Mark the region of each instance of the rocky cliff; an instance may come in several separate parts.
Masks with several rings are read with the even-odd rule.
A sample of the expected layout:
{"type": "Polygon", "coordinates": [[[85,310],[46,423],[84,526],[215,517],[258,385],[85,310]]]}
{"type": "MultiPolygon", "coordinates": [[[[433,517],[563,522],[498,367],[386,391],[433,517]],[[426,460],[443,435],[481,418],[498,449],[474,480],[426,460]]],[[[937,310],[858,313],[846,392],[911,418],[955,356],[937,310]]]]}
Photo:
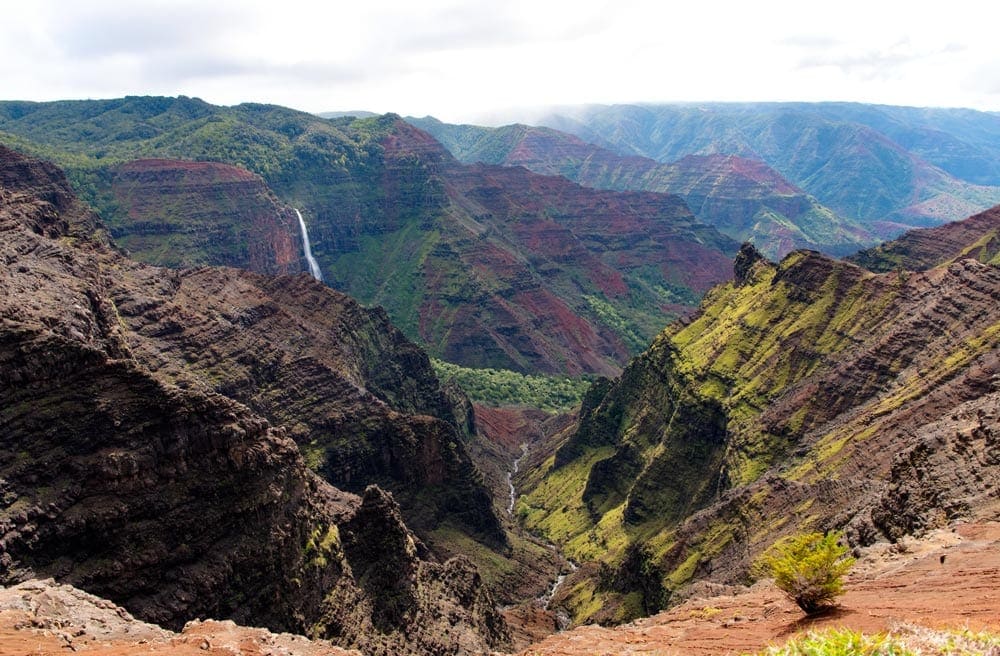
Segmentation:
{"type": "MultiPolygon", "coordinates": [[[[304,406],[324,407],[327,432],[384,458],[371,468],[381,473],[405,457],[426,466],[412,476],[430,485],[454,474],[463,450],[438,392],[426,396],[412,379],[394,378],[416,352],[376,314],[315,283],[307,302],[343,308],[339,320],[349,339],[327,334],[327,343],[338,343],[343,360],[311,358],[307,320],[273,300],[282,281],[228,268],[179,272],[132,263],[102,242],[98,219],[71,195],[65,179],[52,167],[0,148],[0,225],[3,266],[0,282],[0,582],[7,584],[35,576],[51,576],[114,600],[142,618],[176,628],[191,618],[211,616],[325,637],[375,653],[480,653],[506,643],[506,629],[473,567],[459,558],[438,565],[405,526],[399,509],[388,494],[355,478],[344,481],[364,491],[361,497],[335,488],[311,472],[291,437],[316,436],[318,457],[336,460],[330,437],[313,417],[279,413],[268,396],[267,379],[289,384],[304,406]],[[253,324],[284,317],[286,332],[269,340],[253,324]],[[387,568],[402,575],[384,590],[387,568]],[[386,348],[395,339],[402,345],[402,359],[386,348]],[[296,388],[288,370],[307,371],[296,388]],[[210,290],[229,291],[215,299],[210,290]]],[[[422,498],[427,507],[450,513],[457,502],[489,539],[491,513],[476,507],[476,482],[468,490],[422,498]]],[[[293,286],[311,283],[304,277],[282,279],[293,286]]]]}
{"type": "Polygon", "coordinates": [[[709,292],[697,317],[669,328],[616,379],[597,384],[586,397],[577,428],[563,438],[517,509],[529,526],[564,544],[569,556],[589,562],[565,587],[564,602],[579,620],[617,621],[657,610],[694,579],[736,584],[748,580],[753,559],[779,537],[800,530],[846,529],[852,544],[861,545],[920,532],[958,518],[989,518],[997,512],[1000,375],[1000,270],[971,256],[924,271],[878,274],[810,252],[797,252],[772,265],[747,245],[736,259],[735,280],[709,292]]]}
{"type": "Polygon", "coordinates": [[[297,221],[291,210],[283,206],[261,177],[243,169],[214,162],[197,162],[159,159],[133,161],[118,167],[112,180],[111,191],[119,208],[117,227],[111,232],[118,243],[137,259],[174,267],[229,265],[273,275],[294,273],[305,270],[297,221]]]}
{"type": "Polygon", "coordinates": [[[394,116],[373,120],[371,130],[377,136],[384,178],[381,188],[410,190],[387,200],[387,207],[406,208],[406,220],[393,220],[401,210],[386,211],[379,222],[360,228],[373,238],[358,239],[358,247],[338,255],[330,280],[386,306],[392,317],[408,315],[417,323],[410,328],[442,358],[472,366],[488,366],[524,371],[611,373],[649,337],[664,317],[678,314],[725,273],[721,270],[732,251],[732,243],[707,226],[699,224],[678,198],[659,194],[619,193],[589,190],[559,178],[539,176],[522,169],[458,164],[435,140],[394,116]],[[374,260],[376,267],[359,266],[374,260]]]}

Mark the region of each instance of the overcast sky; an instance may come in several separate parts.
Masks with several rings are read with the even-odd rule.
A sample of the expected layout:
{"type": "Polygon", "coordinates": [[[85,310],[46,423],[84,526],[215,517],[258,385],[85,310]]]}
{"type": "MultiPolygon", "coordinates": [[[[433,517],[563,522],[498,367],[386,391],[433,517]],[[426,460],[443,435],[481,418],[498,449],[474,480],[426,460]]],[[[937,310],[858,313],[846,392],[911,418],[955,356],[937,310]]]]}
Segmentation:
{"type": "Polygon", "coordinates": [[[271,0],[267,2],[102,0],[1,0],[4,18],[0,26],[0,99],[106,98],[137,94],[186,95],[225,105],[249,101],[276,103],[312,112],[361,109],[421,116],[427,113],[449,121],[501,120],[509,108],[563,104],[666,101],[843,100],[925,106],[957,106],[1000,111],[1000,41],[988,2],[955,0],[932,3],[840,0],[836,2],[595,0],[390,1],[386,0],[271,0]]]}

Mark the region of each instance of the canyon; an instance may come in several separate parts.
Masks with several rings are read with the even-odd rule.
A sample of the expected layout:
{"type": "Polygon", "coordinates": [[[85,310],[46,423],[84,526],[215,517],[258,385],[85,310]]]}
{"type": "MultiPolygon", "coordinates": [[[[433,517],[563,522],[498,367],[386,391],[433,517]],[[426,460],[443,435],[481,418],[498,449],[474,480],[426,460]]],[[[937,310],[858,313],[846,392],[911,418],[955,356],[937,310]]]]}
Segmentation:
{"type": "Polygon", "coordinates": [[[293,207],[307,217],[313,253],[327,283],[369,305],[382,305],[395,325],[434,356],[461,365],[555,374],[614,373],[671,319],[693,310],[702,293],[727,277],[738,243],[697,220],[680,198],[668,194],[600,191],[517,168],[460,164],[434,138],[393,115],[329,120],[283,108],[255,104],[223,109],[192,99],[130,98],[89,103],[0,104],[0,129],[19,135],[11,142],[66,165],[70,179],[107,220],[114,234],[140,261],[169,266],[225,264],[262,270],[289,264],[286,247],[279,262],[248,262],[247,248],[232,230],[234,217],[257,217],[257,209],[228,207],[225,184],[214,191],[212,175],[224,166],[186,160],[212,160],[230,165],[229,178],[260,176],[286,207],[269,209],[254,230],[266,244],[295,242],[293,207]],[[144,208],[132,200],[134,169],[148,169],[141,186],[144,208]],[[207,167],[201,181],[179,173],[195,167],[207,167]],[[199,228],[206,219],[217,222],[211,230],[199,228]],[[151,231],[150,225],[171,226],[167,231],[151,231]]]}
{"type": "MultiPolygon", "coordinates": [[[[82,103],[0,103],[0,140],[71,162],[67,177],[52,164],[0,146],[0,642],[129,655],[132,630],[150,651],[339,654],[589,653],[598,650],[754,650],[805,627],[842,623],[866,630],[894,629],[872,618],[895,614],[997,627],[972,599],[994,589],[1000,421],[1000,206],[956,222],[920,229],[842,259],[801,247],[868,245],[870,236],[942,218],[893,206],[827,226],[836,239],[758,221],[750,238],[768,240],[768,254],[723,235],[783,199],[822,218],[837,217],[801,185],[753,155],[697,154],[670,165],[613,153],[610,135],[598,146],[538,128],[452,131],[452,139],[498,160],[473,164],[396,115],[322,119],[272,106],[215,107],[193,99],[130,98],[82,103]],[[828,619],[802,620],[754,568],[760,554],[785,535],[839,529],[860,560],[842,608],[828,619]],[[471,399],[427,353],[454,363],[593,380],[578,406],[497,407],[471,399]],[[608,180],[669,178],[684,194],[593,188],[514,165],[519,160],[548,173],[608,180]],[[706,225],[686,203],[729,209],[743,217],[727,228],[706,225]]],[[[953,185],[936,172],[936,205],[990,199],[989,179],[953,185]]]]}
{"type": "Polygon", "coordinates": [[[699,219],[738,241],[750,241],[769,257],[780,257],[795,249],[808,248],[835,254],[844,254],[875,242],[874,236],[859,224],[837,215],[761,161],[732,154],[690,154],[674,162],[664,163],[638,155],[625,156],[585,141],[575,136],[549,128],[515,125],[498,128],[446,124],[431,118],[420,119],[408,118],[411,123],[427,131],[444,144],[460,161],[524,167],[541,174],[562,176],[586,186],[601,189],[663,192],[680,195],[699,219]]]}

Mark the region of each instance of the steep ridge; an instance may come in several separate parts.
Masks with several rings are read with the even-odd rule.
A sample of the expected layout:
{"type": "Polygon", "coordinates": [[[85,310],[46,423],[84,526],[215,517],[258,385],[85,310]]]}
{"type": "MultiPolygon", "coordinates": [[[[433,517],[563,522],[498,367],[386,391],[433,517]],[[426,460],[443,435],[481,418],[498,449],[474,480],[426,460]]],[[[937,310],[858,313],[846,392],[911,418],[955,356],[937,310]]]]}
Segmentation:
{"type": "Polygon", "coordinates": [[[594,106],[571,108],[539,120],[540,124],[575,134],[589,142],[607,145],[625,155],[642,155],[665,163],[692,154],[733,154],[762,160],[837,214],[854,220],[885,239],[911,228],[932,226],[963,218],[1000,202],[998,183],[981,163],[995,152],[999,121],[988,113],[965,111],[962,118],[947,117],[949,110],[941,110],[934,120],[935,110],[840,103],[707,103],[703,104],[594,106]]]}
{"type": "MultiPolygon", "coordinates": [[[[680,199],[668,195],[601,192],[519,170],[462,166],[429,136],[393,116],[328,120],[278,107],[256,105],[222,108],[189,99],[130,98],[89,103],[0,104],[0,129],[16,133],[3,138],[70,165],[69,175],[90,201],[107,212],[114,232],[125,238],[131,229],[117,201],[109,200],[110,178],[121,165],[138,158],[161,157],[223,161],[259,173],[283,202],[304,212],[315,256],[327,282],[366,303],[384,305],[392,321],[435,356],[464,365],[556,373],[616,373],[629,356],[643,348],[668,319],[690,311],[705,290],[727,277],[738,244],[697,221],[680,199]]],[[[191,230],[183,217],[176,222],[186,238],[210,240],[210,234],[191,230]]],[[[151,246],[144,250],[155,264],[168,248],[151,246]]],[[[189,243],[195,256],[211,250],[212,244],[189,243]]],[[[245,258],[236,252],[229,263],[243,265],[245,258]]],[[[168,244],[177,236],[163,235],[160,244],[168,244]]]]}
{"type": "Polygon", "coordinates": [[[627,157],[550,128],[513,125],[497,128],[446,124],[429,117],[406,120],[437,137],[461,161],[525,167],[539,174],[560,175],[586,186],[603,189],[649,191],[679,194],[699,219],[735,239],[752,242],[768,256],[780,257],[797,248],[810,248],[838,254],[850,251],[875,239],[860,226],[838,216],[762,162],[734,155],[688,155],[672,163],[660,163],[645,157],[627,157]]]}
{"type": "Polygon", "coordinates": [[[935,228],[910,231],[895,240],[850,256],[848,260],[875,272],[886,272],[898,269],[911,270],[925,270],[963,258],[971,257],[985,263],[1000,264],[1000,207],[995,207],[967,219],[935,228]]]}
{"type": "Polygon", "coordinates": [[[775,266],[746,245],[735,261],[735,280],[710,291],[693,321],[672,325],[615,380],[595,384],[585,399],[577,427],[558,440],[516,509],[528,526],[561,543],[570,558],[590,562],[568,581],[562,601],[578,621],[617,622],[660,609],[690,581],[704,580],[730,584],[747,581],[752,560],[778,538],[795,531],[846,528],[852,545],[864,545],[929,529],[956,518],[990,518],[998,511],[1000,403],[1000,268],[967,258],[923,272],[896,272],[879,275],[811,252],[795,252],[775,266]]]}
{"type": "Polygon", "coordinates": [[[296,273],[304,269],[295,220],[290,211],[282,205],[260,177],[240,168],[213,162],[196,162],[160,159],[131,161],[116,170],[111,185],[111,191],[120,210],[121,222],[112,234],[118,243],[137,259],[174,267],[214,265],[230,265],[272,275],[296,273]]]}
{"type": "MultiPolygon", "coordinates": [[[[4,264],[0,283],[0,584],[48,575],[113,600],[144,619],[177,628],[191,618],[211,616],[323,637],[376,654],[482,653],[506,643],[506,628],[474,567],[464,558],[432,563],[426,548],[406,527],[394,499],[376,486],[365,486],[361,497],[336,489],[309,470],[290,436],[303,431],[261,399],[237,399],[236,372],[287,377],[280,360],[289,357],[252,326],[272,315],[303,321],[268,298],[265,283],[280,287],[282,281],[313,286],[307,302],[344,306],[341,321],[354,337],[344,340],[339,386],[294,389],[332,412],[336,394],[349,393],[340,408],[358,440],[358,424],[368,421],[388,433],[402,432],[411,449],[433,450],[441,435],[456,442],[415,460],[443,476],[462,451],[453,423],[432,416],[407,414],[406,407],[447,415],[448,407],[437,392],[397,377],[420,353],[374,314],[304,276],[274,280],[231,268],[177,272],[133,263],[92,235],[99,220],[71,195],[64,177],[54,168],[0,147],[0,248],[4,264]],[[244,349],[230,371],[219,357],[238,335],[259,347],[244,349]],[[226,301],[257,299],[255,306],[223,305],[204,291],[216,287],[231,289],[226,301]],[[215,392],[230,372],[231,396],[215,392]],[[211,335],[222,340],[207,346],[194,339],[211,335]],[[401,343],[399,359],[393,352],[393,339],[401,343]]],[[[475,488],[456,493],[477,524],[489,523],[489,509],[475,508],[475,488]]],[[[289,366],[321,373],[324,364],[302,356],[289,366]]],[[[386,441],[377,448],[387,458],[411,457],[386,441]]],[[[309,339],[301,325],[277,339],[309,339]]]]}

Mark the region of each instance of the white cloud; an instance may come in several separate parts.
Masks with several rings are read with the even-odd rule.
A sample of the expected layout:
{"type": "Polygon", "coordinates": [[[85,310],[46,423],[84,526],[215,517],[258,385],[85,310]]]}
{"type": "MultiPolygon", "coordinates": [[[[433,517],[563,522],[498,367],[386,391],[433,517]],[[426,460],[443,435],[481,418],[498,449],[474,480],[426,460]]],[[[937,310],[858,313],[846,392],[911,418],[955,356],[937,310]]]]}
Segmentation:
{"type": "Polygon", "coordinates": [[[285,0],[278,2],[111,0],[84,3],[38,0],[10,5],[0,29],[0,66],[5,98],[44,99],[145,94],[191,95],[227,105],[245,101],[273,102],[308,110],[361,109],[435,115],[452,121],[507,107],[573,103],[690,100],[840,100],[1000,109],[996,72],[1000,66],[1000,48],[975,1],[955,0],[946,7],[914,3],[849,0],[827,5],[788,1],[669,3],[656,0],[511,0],[507,1],[429,0],[420,3],[373,0],[349,3],[285,0]]]}

